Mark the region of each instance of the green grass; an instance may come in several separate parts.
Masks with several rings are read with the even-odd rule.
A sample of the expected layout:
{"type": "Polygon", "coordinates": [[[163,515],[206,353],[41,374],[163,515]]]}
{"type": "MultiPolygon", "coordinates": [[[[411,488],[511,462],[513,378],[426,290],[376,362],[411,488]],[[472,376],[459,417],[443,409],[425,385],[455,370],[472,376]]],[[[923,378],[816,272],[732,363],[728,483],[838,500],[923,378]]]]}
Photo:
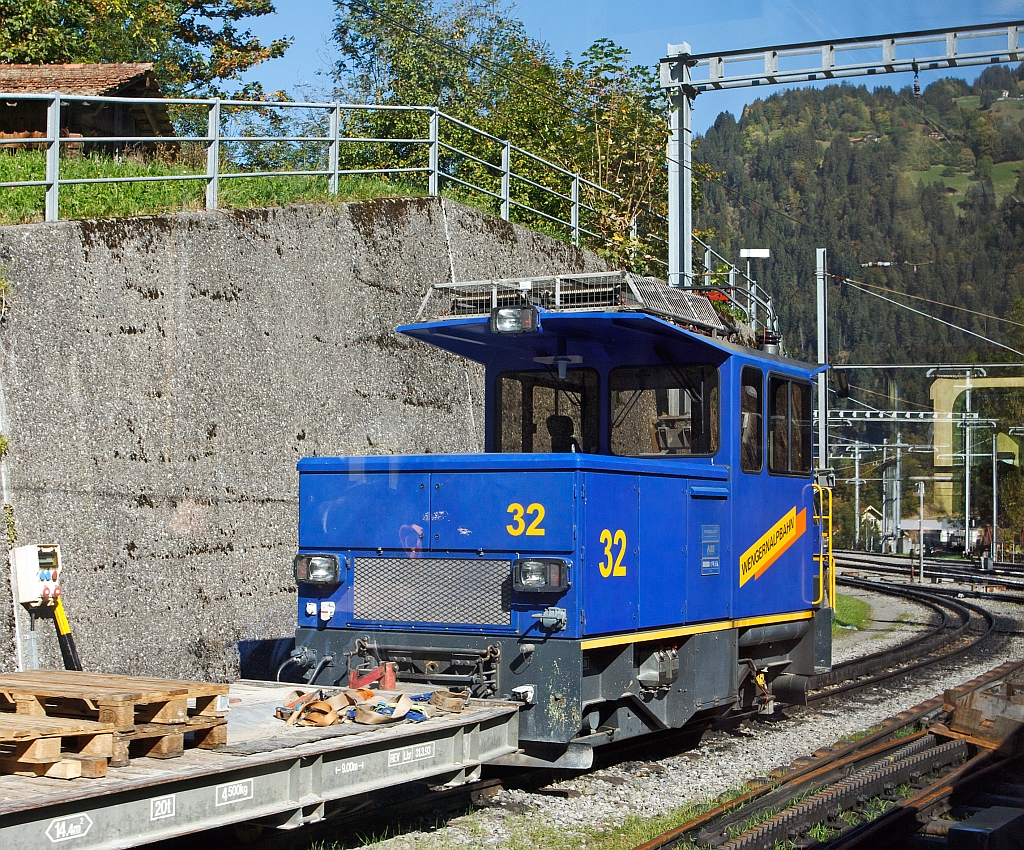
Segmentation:
{"type": "MultiPolygon", "coordinates": [[[[219,182],[219,207],[240,209],[275,206],[299,203],[352,201],[388,197],[423,196],[426,188],[401,180],[371,177],[341,177],[337,197],[329,194],[327,177],[222,177],[219,182]]],[[[75,185],[61,185],[59,192],[60,218],[81,219],[132,216],[205,208],[205,179],[188,181],[75,185]]],[[[182,163],[127,157],[119,160],[105,155],[61,159],[61,180],[110,177],[186,176],[200,174],[202,169],[182,163]]],[[[44,191],[42,187],[0,189],[0,225],[43,221],[44,191]]],[[[45,159],[42,151],[0,152],[0,182],[42,180],[45,174],[45,159]]]]}
{"type": "MultiPolygon", "coordinates": [[[[712,800],[688,804],[657,816],[628,815],[622,822],[614,824],[596,824],[567,831],[558,828],[529,812],[507,816],[502,821],[509,834],[508,840],[501,843],[502,850],[582,850],[628,850],[659,836],[743,792],[737,788],[712,800]]],[[[483,846],[486,838],[491,835],[490,826],[475,813],[468,813],[453,823],[449,834],[439,833],[416,836],[415,846],[424,850],[454,850],[468,846],[483,846]]],[[[354,846],[353,841],[335,842],[329,840],[313,842],[308,850],[337,850],[354,846]]],[[[358,844],[374,843],[402,835],[402,830],[361,836],[358,844]]]]}
{"type": "Polygon", "coordinates": [[[942,173],[947,167],[942,165],[935,165],[924,171],[911,171],[907,173],[914,182],[922,181],[929,184],[938,183],[956,190],[960,199],[964,196],[971,181],[971,175],[957,171],[954,176],[943,177],[942,173]]]}
{"type": "MultiPolygon", "coordinates": [[[[987,111],[997,115],[1008,115],[1019,118],[1021,113],[1024,113],[1024,101],[1013,99],[999,99],[992,104],[987,111]]],[[[970,95],[955,99],[955,103],[961,108],[967,110],[981,110],[981,95],[970,95]]]]}
{"type": "Polygon", "coordinates": [[[967,110],[979,110],[981,107],[981,99],[980,95],[969,95],[963,97],[957,98],[953,101],[961,108],[967,110]]]}
{"type": "MultiPolygon", "coordinates": [[[[331,196],[327,177],[227,177],[220,175],[217,204],[224,209],[264,208],[306,203],[330,203],[428,195],[425,178],[420,183],[399,177],[341,176],[337,195],[331,196]]],[[[206,179],[163,182],[69,185],[62,183],[59,189],[60,219],[88,219],[133,216],[205,209],[206,179]]],[[[205,175],[205,165],[197,165],[195,155],[180,162],[134,156],[120,158],[92,153],[88,156],[62,158],[60,174],[62,180],[120,177],[193,176],[205,175]]],[[[44,187],[0,188],[0,225],[43,221],[44,215],[44,187]]],[[[45,156],[43,151],[24,150],[12,152],[0,151],[0,183],[45,179],[45,156]]],[[[462,186],[443,186],[441,195],[493,215],[500,214],[497,200],[462,186]]],[[[565,243],[571,241],[571,230],[527,211],[516,210],[515,222],[565,243]]]]}
{"type": "Polygon", "coordinates": [[[995,164],[992,170],[992,178],[993,186],[1000,199],[1012,193],[1016,184],[1020,168],[1024,166],[1024,162],[1020,161],[1009,161],[995,164]]]}
{"type": "Polygon", "coordinates": [[[843,594],[837,594],[833,623],[833,637],[839,636],[850,627],[854,627],[858,630],[863,630],[871,622],[871,606],[858,598],[843,594]]]}
{"type": "MultiPolygon", "coordinates": [[[[973,175],[957,171],[953,176],[942,176],[946,166],[936,165],[924,171],[907,171],[908,176],[915,182],[922,181],[933,184],[941,184],[956,191],[955,200],[962,200],[966,194],[970,185],[976,181],[973,175]]],[[[1019,169],[1024,165],[1024,161],[1009,161],[993,165],[992,178],[993,187],[999,200],[1011,194],[1015,188],[1019,169]]]]}

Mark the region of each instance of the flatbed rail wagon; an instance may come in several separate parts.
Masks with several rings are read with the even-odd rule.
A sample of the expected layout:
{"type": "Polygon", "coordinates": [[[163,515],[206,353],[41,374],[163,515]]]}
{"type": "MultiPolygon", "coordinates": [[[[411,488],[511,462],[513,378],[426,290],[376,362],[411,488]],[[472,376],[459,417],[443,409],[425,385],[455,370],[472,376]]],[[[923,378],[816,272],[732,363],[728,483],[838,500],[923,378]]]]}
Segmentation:
{"type": "MultiPolygon", "coordinates": [[[[275,717],[275,708],[284,702],[295,685],[243,681],[232,684],[227,695],[227,741],[213,749],[185,746],[170,757],[151,752],[97,778],[66,779],[12,775],[0,775],[0,846],[30,850],[55,846],[87,850],[116,850],[246,821],[286,829],[320,821],[354,798],[405,783],[457,784],[477,778],[482,764],[517,750],[518,706],[496,701],[469,701],[460,712],[439,714],[422,722],[375,726],[337,725],[324,728],[289,726],[275,717]]],[[[131,677],[122,677],[125,691],[133,688],[131,677]]]]}

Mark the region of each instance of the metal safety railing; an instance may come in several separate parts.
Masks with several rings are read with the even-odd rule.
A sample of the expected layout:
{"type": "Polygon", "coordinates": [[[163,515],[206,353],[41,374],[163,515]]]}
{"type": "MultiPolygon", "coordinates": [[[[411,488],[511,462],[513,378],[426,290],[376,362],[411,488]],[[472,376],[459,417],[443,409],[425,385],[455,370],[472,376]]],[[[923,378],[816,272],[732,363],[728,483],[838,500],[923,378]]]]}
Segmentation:
{"type": "Polygon", "coordinates": [[[671,287],[662,280],[621,271],[606,272],[585,272],[563,275],[437,283],[431,286],[422,302],[415,321],[425,318],[436,320],[489,316],[495,308],[517,305],[532,305],[553,311],[636,311],[649,313],[685,325],[691,325],[713,333],[725,332],[725,327],[708,299],[689,290],[671,287]]]}
{"type": "Polygon", "coordinates": [[[457,188],[492,199],[501,218],[512,221],[516,210],[560,226],[577,246],[585,239],[606,242],[593,223],[603,215],[599,201],[622,201],[619,195],[584,177],[432,107],[331,103],[110,97],[0,92],[0,102],[10,107],[33,102],[46,104],[46,136],[26,134],[0,135],[0,149],[9,146],[45,148],[45,175],[32,179],[0,182],[0,188],[44,188],[44,220],[59,221],[61,186],[180,181],[204,182],[206,209],[218,209],[221,180],[260,177],[326,177],[330,195],[338,194],[341,177],[424,175],[429,195],[438,195],[444,187],[457,188]],[[205,167],[193,173],[137,176],[63,177],[61,166],[69,149],[108,147],[181,146],[187,144],[205,149],[205,167]],[[101,106],[150,110],[177,109],[180,135],[61,136],[62,109],[101,106]],[[293,156],[278,156],[279,167],[259,168],[267,158],[256,150],[259,146],[288,146],[293,156]],[[416,123],[394,118],[418,117],[421,132],[409,133],[416,123]],[[374,156],[372,148],[390,148],[390,155],[374,156]],[[243,132],[268,126],[285,132],[243,132]],[[365,118],[387,114],[392,119],[374,122],[365,118]],[[393,131],[387,134],[371,132],[382,124],[393,131]]]}
{"type": "MultiPolygon", "coordinates": [[[[326,178],[328,195],[337,196],[344,178],[374,177],[425,181],[426,194],[459,193],[484,199],[502,219],[535,226],[553,226],[576,246],[610,245],[610,235],[599,231],[608,207],[624,200],[620,195],[580,175],[432,107],[348,103],[166,98],[141,98],[0,92],[0,108],[42,103],[46,116],[45,136],[32,133],[0,134],[0,151],[17,147],[45,149],[43,172],[28,179],[0,181],[0,189],[42,189],[44,221],[61,220],[61,187],[150,183],[198,183],[203,185],[205,209],[219,209],[224,181],[252,178],[326,178]],[[172,163],[188,149],[191,161],[174,173],[70,176],[68,159],[90,151],[140,151],[159,146],[172,163]],[[151,128],[158,129],[153,113],[167,111],[175,135],[62,135],[71,110],[135,110],[148,117],[151,128]]],[[[771,299],[741,269],[698,239],[705,252],[704,272],[685,288],[718,294],[751,325],[778,331],[771,299]]],[[[668,218],[655,213],[644,213],[645,230],[634,217],[630,237],[648,241],[653,265],[666,269],[668,218]]]]}

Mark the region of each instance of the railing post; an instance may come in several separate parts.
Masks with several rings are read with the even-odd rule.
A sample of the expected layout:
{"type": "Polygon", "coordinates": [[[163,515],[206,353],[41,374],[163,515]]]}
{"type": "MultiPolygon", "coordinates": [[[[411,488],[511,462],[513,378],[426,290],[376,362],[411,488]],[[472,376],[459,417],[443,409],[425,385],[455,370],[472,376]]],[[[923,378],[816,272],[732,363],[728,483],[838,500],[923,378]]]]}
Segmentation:
{"type": "Polygon", "coordinates": [[[330,114],[330,134],[331,140],[329,144],[329,165],[330,173],[329,192],[331,196],[337,195],[339,190],[339,149],[341,109],[339,103],[335,102],[330,114]]]}
{"type": "Polygon", "coordinates": [[[219,168],[220,118],[220,98],[209,102],[208,115],[207,169],[206,182],[206,210],[218,210],[219,185],[218,187],[219,168]]]}
{"type": "Polygon", "coordinates": [[[47,107],[47,126],[45,208],[44,213],[45,222],[53,222],[59,220],[59,196],[60,124],[61,98],[59,92],[53,92],[53,99],[47,107]]]}
{"type": "Polygon", "coordinates": [[[501,161],[501,198],[500,215],[502,219],[508,221],[510,217],[510,196],[511,174],[511,142],[505,141],[502,146],[501,161]]]}
{"type": "Polygon", "coordinates": [[[439,111],[435,106],[430,113],[429,140],[430,144],[429,163],[429,182],[428,193],[432,196],[437,196],[439,192],[439,111]]]}
{"type": "Polygon", "coordinates": [[[571,190],[571,217],[572,239],[573,245],[578,247],[580,243],[580,207],[579,194],[580,178],[578,174],[573,175],[571,190]]]}

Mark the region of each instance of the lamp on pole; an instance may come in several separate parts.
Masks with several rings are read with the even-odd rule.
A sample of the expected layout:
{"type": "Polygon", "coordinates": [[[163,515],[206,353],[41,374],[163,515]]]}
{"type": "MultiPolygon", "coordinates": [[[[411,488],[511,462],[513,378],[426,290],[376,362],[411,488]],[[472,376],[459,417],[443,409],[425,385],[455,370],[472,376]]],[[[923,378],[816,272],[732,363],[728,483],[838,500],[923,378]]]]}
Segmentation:
{"type": "Polygon", "coordinates": [[[757,312],[756,290],[757,286],[751,276],[751,272],[750,259],[766,259],[770,257],[770,249],[764,248],[745,248],[740,250],[739,255],[741,259],[747,259],[746,273],[747,283],[747,303],[748,313],[752,324],[756,324],[757,312]]]}

